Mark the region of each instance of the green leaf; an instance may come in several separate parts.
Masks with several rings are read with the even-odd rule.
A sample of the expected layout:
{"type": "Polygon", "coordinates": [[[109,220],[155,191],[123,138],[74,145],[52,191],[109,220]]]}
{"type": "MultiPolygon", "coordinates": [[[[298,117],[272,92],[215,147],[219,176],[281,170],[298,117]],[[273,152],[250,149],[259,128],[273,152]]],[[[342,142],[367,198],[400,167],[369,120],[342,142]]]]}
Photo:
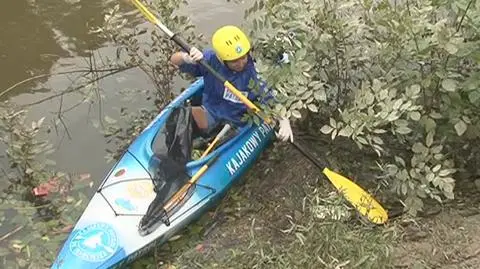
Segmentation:
{"type": "Polygon", "coordinates": [[[427,149],[422,143],[418,142],[416,142],[412,147],[412,151],[415,153],[423,153],[427,149]]]}
{"type": "Polygon", "coordinates": [[[375,129],[373,132],[377,134],[382,134],[388,132],[386,130],[382,129],[375,129]]]}
{"type": "Polygon", "coordinates": [[[361,144],[367,145],[368,143],[366,139],[362,137],[358,136],[357,139],[361,144]]]}
{"type": "Polygon", "coordinates": [[[426,146],[429,147],[431,146],[433,142],[434,132],[430,132],[427,134],[426,141],[426,146]]]}
{"type": "Polygon", "coordinates": [[[454,199],[454,195],[453,191],[448,192],[444,191],[445,198],[446,196],[447,198],[452,200],[454,199]]]}
{"type": "Polygon", "coordinates": [[[408,134],[412,131],[409,127],[403,126],[402,126],[396,129],[396,131],[397,133],[402,134],[408,134]]]}
{"type": "Polygon", "coordinates": [[[454,44],[449,42],[445,45],[445,49],[448,53],[453,55],[457,53],[458,51],[458,47],[454,44]]]}
{"type": "Polygon", "coordinates": [[[305,92],[301,98],[303,100],[305,100],[309,98],[313,93],[313,91],[309,90],[305,92]]]}
{"type": "Polygon", "coordinates": [[[456,88],[456,81],[452,79],[446,79],[442,81],[442,86],[446,91],[450,92],[454,92],[456,88]]]}
{"type": "Polygon", "coordinates": [[[412,113],[411,111],[409,115],[412,120],[416,121],[420,120],[421,116],[421,114],[417,111],[413,111],[412,113]]]}
{"type": "Polygon", "coordinates": [[[407,194],[408,188],[407,184],[406,183],[402,183],[401,186],[401,194],[405,196],[407,194]]]}
{"type": "Polygon", "coordinates": [[[436,173],[437,172],[440,170],[441,166],[441,164],[437,164],[433,169],[432,167],[432,172],[436,173]]]}
{"type": "Polygon", "coordinates": [[[379,95],[379,99],[382,100],[386,99],[388,96],[388,90],[384,89],[381,91],[380,91],[379,95]]]}
{"type": "Polygon", "coordinates": [[[396,113],[398,112],[396,111],[392,111],[388,117],[387,116],[387,121],[394,121],[400,118],[400,115],[396,113]]]}
{"type": "Polygon", "coordinates": [[[318,111],[317,107],[313,104],[310,104],[306,107],[309,107],[307,108],[313,112],[318,112],[318,111]]]}
{"type": "Polygon", "coordinates": [[[462,136],[465,132],[467,130],[467,126],[465,122],[461,120],[459,120],[455,125],[454,127],[457,133],[457,135],[462,136]]]}
{"type": "Polygon", "coordinates": [[[314,98],[318,101],[327,101],[327,99],[325,89],[319,89],[314,92],[314,98]]]}
{"type": "Polygon", "coordinates": [[[395,161],[400,164],[404,167],[406,166],[405,162],[402,158],[398,156],[394,156],[395,161]]]}
{"type": "Polygon", "coordinates": [[[398,110],[403,102],[403,100],[401,99],[399,99],[394,103],[393,108],[394,110],[398,110]]]}
{"type": "Polygon", "coordinates": [[[369,105],[373,104],[373,103],[375,99],[374,100],[374,95],[370,92],[366,92],[365,95],[365,101],[367,105],[369,105]]]}
{"type": "Polygon", "coordinates": [[[331,134],[331,139],[334,140],[338,133],[338,129],[334,129],[332,133],[331,134]]]}
{"type": "Polygon", "coordinates": [[[379,137],[375,136],[373,136],[373,140],[376,144],[381,145],[385,144],[384,143],[383,140],[379,137]]]}
{"type": "Polygon", "coordinates": [[[439,176],[445,177],[446,176],[447,176],[456,172],[456,169],[444,169],[439,172],[439,176]]]}
{"type": "MultiPolygon", "coordinates": [[[[444,179],[443,177],[443,181],[447,184],[453,185],[455,182],[455,180],[453,178],[449,177],[445,177],[444,179]]],[[[449,170],[453,170],[455,169],[451,169],[449,170]]]]}
{"type": "Polygon", "coordinates": [[[416,215],[418,211],[422,209],[423,207],[423,201],[419,198],[415,196],[409,196],[405,201],[405,203],[408,209],[409,214],[414,215],[416,215]]]}
{"type": "Polygon", "coordinates": [[[337,125],[335,119],[334,119],[330,117],[330,124],[332,127],[336,127],[337,125]]]}
{"type": "Polygon", "coordinates": [[[471,91],[468,96],[471,103],[473,104],[477,104],[477,103],[480,99],[480,90],[473,90],[475,91],[471,91]]]}
{"type": "Polygon", "coordinates": [[[420,85],[416,84],[406,89],[406,92],[407,96],[412,98],[419,94],[421,89],[420,85]]]}
{"type": "Polygon", "coordinates": [[[320,130],[322,133],[327,134],[328,134],[333,131],[333,128],[332,127],[328,125],[324,125],[320,130]]]}
{"type": "Polygon", "coordinates": [[[434,119],[441,119],[442,117],[442,115],[440,113],[433,111],[430,113],[430,117],[434,119]]]}
{"type": "MultiPolygon", "coordinates": [[[[376,77],[373,81],[372,86],[372,90],[375,92],[377,92],[381,89],[382,85],[382,84],[376,77]]],[[[389,93],[385,93],[385,95],[387,94],[389,93]]]]}
{"type": "Polygon", "coordinates": [[[427,118],[424,120],[425,128],[426,132],[429,132],[435,129],[436,127],[436,123],[433,119],[429,118],[427,118]]]}
{"type": "Polygon", "coordinates": [[[293,116],[297,118],[301,118],[301,113],[297,110],[293,110],[292,113],[293,116]]]}

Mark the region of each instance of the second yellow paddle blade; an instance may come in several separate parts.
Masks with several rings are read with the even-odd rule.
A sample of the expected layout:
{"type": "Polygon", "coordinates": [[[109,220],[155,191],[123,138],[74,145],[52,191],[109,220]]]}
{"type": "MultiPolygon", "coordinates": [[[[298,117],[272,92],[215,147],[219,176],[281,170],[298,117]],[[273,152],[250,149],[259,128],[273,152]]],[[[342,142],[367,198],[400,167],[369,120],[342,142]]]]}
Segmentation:
{"type": "Polygon", "coordinates": [[[380,204],[364,190],[356,184],[347,178],[332,171],[327,168],[324,168],[323,172],[329,179],[332,183],[344,196],[349,202],[353,204],[360,213],[368,218],[372,222],[378,224],[382,224],[386,222],[388,218],[388,214],[380,204]]]}

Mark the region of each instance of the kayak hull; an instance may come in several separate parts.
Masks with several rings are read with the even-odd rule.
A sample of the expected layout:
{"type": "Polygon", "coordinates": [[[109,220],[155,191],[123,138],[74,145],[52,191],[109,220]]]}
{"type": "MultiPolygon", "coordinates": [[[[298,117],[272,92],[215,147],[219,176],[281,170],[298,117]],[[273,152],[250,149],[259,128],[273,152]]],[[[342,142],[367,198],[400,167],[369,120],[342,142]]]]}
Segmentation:
{"type": "Polygon", "coordinates": [[[187,172],[191,177],[207,162],[214,156],[218,156],[217,160],[207,169],[197,182],[191,195],[177,211],[169,219],[170,225],[161,224],[150,234],[143,236],[138,233],[138,224],[151,202],[155,198],[149,165],[153,153],[151,145],[156,133],[163,125],[172,109],[183,104],[188,99],[203,90],[203,80],[199,79],[172,101],[139,135],[107,175],[82,214],[60,250],[51,268],[117,268],[129,263],[149,252],[153,247],[164,243],[184,227],[202,215],[218,202],[230,188],[250,167],[269,144],[274,132],[268,124],[252,125],[240,129],[237,135],[205,157],[187,164],[187,172]]]}

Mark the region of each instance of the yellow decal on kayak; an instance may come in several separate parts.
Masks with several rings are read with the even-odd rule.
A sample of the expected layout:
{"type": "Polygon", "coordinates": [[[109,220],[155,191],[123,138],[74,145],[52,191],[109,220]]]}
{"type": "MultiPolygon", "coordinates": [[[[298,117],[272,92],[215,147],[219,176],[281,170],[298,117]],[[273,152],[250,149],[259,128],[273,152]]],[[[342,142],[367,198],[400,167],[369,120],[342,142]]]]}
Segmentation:
{"type": "Polygon", "coordinates": [[[133,181],[128,183],[127,187],[127,191],[130,197],[135,198],[143,198],[141,199],[149,198],[155,195],[153,188],[154,187],[152,181],[143,180],[141,181],[133,181]]]}

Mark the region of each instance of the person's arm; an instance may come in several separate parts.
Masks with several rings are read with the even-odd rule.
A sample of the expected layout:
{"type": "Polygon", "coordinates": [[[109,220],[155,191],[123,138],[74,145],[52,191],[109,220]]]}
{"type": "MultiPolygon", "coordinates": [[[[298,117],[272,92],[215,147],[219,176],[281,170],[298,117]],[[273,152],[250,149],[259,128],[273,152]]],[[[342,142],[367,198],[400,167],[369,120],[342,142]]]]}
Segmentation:
{"type": "Polygon", "coordinates": [[[189,54],[185,52],[181,51],[182,52],[176,52],[171,56],[170,61],[176,66],[180,68],[180,71],[184,72],[189,73],[195,76],[200,76],[202,75],[202,71],[199,64],[197,62],[203,59],[203,54],[201,51],[194,47],[192,47],[189,54]]]}
{"type": "Polygon", "coordinates": [[[180,52],[176,52],[172,55],[170,59],[173,64],[177,66],[181,66],[185,62],[184,58],[189,56],[188,55],[188,54],[182,51],[180,52]]]}

